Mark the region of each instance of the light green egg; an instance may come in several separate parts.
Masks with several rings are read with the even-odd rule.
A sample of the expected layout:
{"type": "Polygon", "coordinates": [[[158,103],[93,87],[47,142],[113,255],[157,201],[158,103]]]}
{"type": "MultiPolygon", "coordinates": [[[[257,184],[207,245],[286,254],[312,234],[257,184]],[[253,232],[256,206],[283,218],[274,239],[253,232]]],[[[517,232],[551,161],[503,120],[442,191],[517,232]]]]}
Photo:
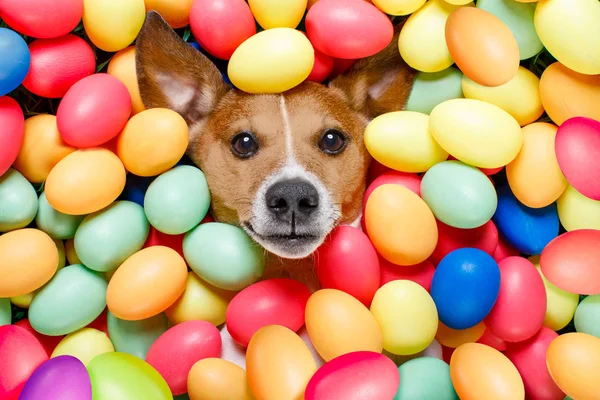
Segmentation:
{"type": "Polygon", "coordinates": [[[193,166],[183,165],[174,168],[158,176],[150,185],[146,192],[144,200],[144,208],[148,219],[153,227],[164,233],[173,235],[185,233],[197,226],[208,212],[211,198],[206,178],[201,170],[193,166]]]}
{"type": "Polygon", "coordinates": [[[78,227],[85,217],[85,215],[76,216],[72,215],[64,214],[51,207],[47,200],[44,191],[39,198],[38,211],[35,219],[37,227],[54,239],[68,239],[73,238],[78,227]]]}
{"type": "Polygon", "coordinates": [[[458,396],[453,387],[450,375],[450,368],[448,364],[438,358],[430,357],[420,357],[411,360],[401,365],[398,369],[400,373],[400,386],[393,400],[459,400],[458,396]]]}
{"type": "Polygon", "coordinates": [[[202,224],[187,234],[183,241],[183,249],[185,258],[192,270],[204,280],[213,285],[222,289],[237,291],[242,289],[257,281],[263,274],[265,261],[263,248],[257,244],[240,228],[230,225],[216,222],[202,224]]]}
{"type": "Polygon", "coordinates": [[[92,388],[92,399],[97,400],[172,400],[173,396],[166,381],[151,365],[137,357],[121,352],[111,352],[101,354],[92,359],[87,366],[92,388]]]}
{"type": "Polygon", "coordinates": [[[8,325],[11,324],[12,312],[11,304],[10,299],[6,298],[0,298],[0,326],[4,325],[8,325]]]}
{"type": "Polygon", "coordinates": [[[574,318],[575,329],[579,332],[586,333],[600,338],[600,295],[591,295],[582,300],[577,307],[574,318]]]}
{"type": "Polygon", "coordinates": [[[438,220],[453,227],[464,229],[472,229],[483,225],[491,219],[497,207],[497,195],[493,185],[487,176],[478,169],[455,160],[440,162],[429,169],[422,179],[421,186],[421,196],[438,220]]]}
{"type": "Polygon", "coordinates": [[[542,51],[543,45],[537,34],[534,24],[535,3],[524,3],[513,0],[478,0],[476,7],[492,14],[498,18],[508,27],[515,37],[520,50],[520,59],[523,60],[530,58],[542,51]]]}
{"type": "Polygon", "coordinates": [[[151,346],[156,340],[162,334],[168,329],[169,325],[168,320],[164,312],[150,318],[136,321],[123,320],[116,317],[109,311],[107,318],[107,325],[110,338],[114,346],[116,351],[130,354],[144,360],[151,346]]]}
{"type": "Polygon", "coordinates": [[[38,199],[37,194],[34,188],[21,173],[10,167],[4,174],[0,176],[0,232],[5,232],[26,227],[33,221],[36,215],[38,207],[38,199]]]}
{"type": "Polygon", "coordinates": [[[53,239],[54,242],[57,248],[59,257],[59,261],[57,270],[64,268],[66,264],[66,256],[64,242],[61,240],[57,239],[53,239]]]}
{"type": "Polygon", "coordinates": [[[410,95],[405,106],[405,110],[410,111],[416,111],[426,114],[430,114],[434,107],[447,100],[459,98],[463,98],[462,85],[462,72],[453,66],[438,72],[432,73],[419,72],[416,76],[410,95]]]}
{"type": "Polygon", "coordinates": [[[128,258],[142,248],[149,234],[149,225],[142,207],[136,203],[129,201],[116,201],[109,206],[97,212],[87,215],[77,230],[74,240],[75,250],[81,262],[87,267],[96,271],[103,272],[114,270],[128,258]]]}
{"type": "Polygon", "coordinates": [[[106,306],[106,296],[107,284],[102,275],[79,264],[73,264],[58,271],[51,281],[39,290],[34,297],[29,308],[29,320],[33,328],[40,333],[51,336],[65,335],[87,326],[99,316],[106,306]]]}

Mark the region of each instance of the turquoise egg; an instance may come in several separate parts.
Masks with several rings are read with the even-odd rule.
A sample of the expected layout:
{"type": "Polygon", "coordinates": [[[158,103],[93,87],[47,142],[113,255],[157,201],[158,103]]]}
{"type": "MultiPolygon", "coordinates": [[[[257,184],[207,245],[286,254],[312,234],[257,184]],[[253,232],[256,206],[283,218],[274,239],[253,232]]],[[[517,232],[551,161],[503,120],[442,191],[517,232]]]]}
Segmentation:
{"type": "Polygon", "coordinates": [[[4,325],[8,325],[11,324],[12,312],[10,300],[7,298],[0,298],[0,326],[4,325]]]}
{"type": "Polygon", "coordinates": [[[65,335],[87,326],[99,316],[106,306],[106,296],[107,284],[102,275],[79,264],[74,264],[59,270],[51,280],[35,294],[29,309],[29,320],[32,326],[36,331],[45,335],[54,336],[65,335]]]}
{"type": "Polygon", "coordinates": [[[77,230],[74,240],[75,250],[81,262],[87,267],[96,271],[103,272],[114,270],[128,258],[142,248],[149,234],[149,225],[142,207],[136,203],[129,201],[116,201],[104,209],[86,216],[77,230]]]}
{"type": "Polygon", "coordinates": [[[0,232],[5,232],[26,227],[33,221],[36,215],[38,207],[38,199],[36,191],[23,175],[11,167],[10,169],[0,176],[0,232]]]}
{"type": "Polygon", "coordinates": [[[591,295],[593,296],[588,296],[581,301],[576,310],[574,318],[574,322],[576,331],[589,334],[600,338],[600,295],[591,295]]]}
{"type": "Polygon", "coordinates": [[[49,235],[52,239],[68,239],[73,238],[78,227],[83,220],[85,215],[76,216],[72,215],[64,214],[51,207],[47,200],[44,192],[40,195],[37,213],[35,219],[37,227],[49,235]]]}
{"type": "Polygon", "coordinates": [[[404,363],[398,368],[401,376],[400,385],[398,391],[393,400],[458,400],[459,398],[453,387],[450,374],[450,366],[442,360],[432,357],[419,357],[404,363]]]}
{"type": "Polygon", "coordinates": [[[107,325],[110,338],[114,346],[116,351],[130,354],[144,360],[148,351],[157,338],[168,329],[169,322],[165,314],[161,313],[150,318],[136,321],[123,320],[116,317],[109,311],[107,317],[107,325]]]}
{"type": "Polygon", "coordinates": [[[183,241],[183,249],[185,258],[192,270],[204,280],[214,286],[227,290],[238,291],[254,283],[262,276],[264,269],[264,249],[253,241],[241,228],[231,225],[215,222],[200,225],[186,235],[183,241]]]}
{"type": "Polygon", "coordinates": [[[419,72],[416,76],[410,95],[405,106],[405,110],[410,111],[415,111],[427,114],[430,114],[434,107],[443,102],[452,99],[463,98],[462,85],[463,73],[453,66],[438,72],[432,73],[419,72]]]}
{"type": "Polygon", "coordinates": [[[497,207],[497,197],[495,189],[488,177],[478,169],[458,161],[445,161],[435,165],[423,176],[421,184],[421,196],[438,220],[453,227],[464,229],[472,229],[483,225],[491,219],[497,207]]]}
{"type": "Polygon", "coordinates": [[[144,208],[151,225],[161,232],[172,235],[185,233],[197,226],[208,212],[211,198],[206,179],[202,171],[194,166],[183,165],[174,168],[158,176],[149,186],[144,199],[144,208]]]}

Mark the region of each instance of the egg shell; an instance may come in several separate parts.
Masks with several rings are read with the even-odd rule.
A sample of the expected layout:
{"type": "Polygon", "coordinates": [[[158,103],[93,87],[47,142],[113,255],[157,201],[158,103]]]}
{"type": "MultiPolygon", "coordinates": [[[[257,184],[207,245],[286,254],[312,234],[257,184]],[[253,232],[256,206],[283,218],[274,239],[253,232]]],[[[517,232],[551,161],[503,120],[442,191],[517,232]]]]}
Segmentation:
{"type": "Polygon", "coordinates": [[[107,52],[116,52],[125,48],[133,42],[141,29],[145,19],[145,7],[144,0],[130,0],[124,3],[120,0],[84,0],[83,24],[87,35],[94,45],[107,52]]]}
{"type": "Polygon", "coordinates": [[[113,56],[110,61],[107,68],[107,73],[119,79],[126,87],[130,94],[132,105],[132,116],[146,109],[141,98],[137,77],[135,55],[136,57],[136,51],[135,46],[130,46],[120,51],[113,56]]]}
{"type": "Polygon", "coordinates": [[[74,245],[74,239],[70,239],[65,242],[65,253],[67,260],[69,264],[80,264],[81,262],[78,257],[75,250],[74,245]]]}
{"type": "Polygon", "coordinates": [[[313,67],[309,75],[305,80],[321,83],[330,76],[333,70],[334,66],[334,58],[315,49],[314,49],[314,62],[313,67]]]}
{"type": "Polygon", "coordinates": [[[593,229],[600,230],[600,201],[593,200],[583,195],[570,185],[567,185],[567,187],[557,201],[557,210],[561,225],[568,231],[583,229],[593,229]]]}
{"type": "Polygon", "coordinates": [[[0,177],[0,232],[6,232],[26,227],[32,222],[35,217],[37,211],[38,203],[37,193],[33,187],[19,172],[11,168],[0,177]]]}
{"type": "Polygon", "coordinates": [[[141,359],[145,359],[148,351],[153,343],[168,329],[168,321],[164,313],[146,319],[131,321],[123,320],[116,317],[110,312],[108,312],[107,319],[107,326],[110,337],[116,351],[130,354],[141,359]]]}
{"type": "MultiPolygon", "coordinates": [[[[44,191],[39,197],[38,208],[35,220],[37,228],[49,235],[51,238],[60,240],[62,244],[62,239],[69,239],[73,237],[78,227],[84,218],[84,216],[74,216],[61,213],[53,209],[47,201],[44,191]]],[[[63,246],[63,257],[64,255],[64,244],[63,246]]]]}
{"type": "Polygon", "coordinates": [[[146,11],[155,10],[166,20],[171,27],[175,29],[184,27],[189,24],[189,19],[190,11],[194,0],[144,0],[146,11]]]}
{"type": "Polygon", "coordinates": [[[483,334],[475,343],[481,343],[496,349],[497,350],[503,352],[507,349],[507,343],[493,334],[490,330],[486,328],[483,334]]]}
{"type": "Polygon", "coordinates": [[[498,245],[499,238],[497,229],[492,221],[488,221],[483,225],[477,228],[469,229],[463,229],[455,228],[436,220],[438,229],[438,242],[435,250],[429,259],[435,266],[449,253],[457,249],[467,247],[481,249],[492,256],[498,245]]]}
{"type": "Polygon", "coordinates": [[[30,54],[25,40],[13,30],[1,27],[0,30],[0,63],[0,72],[2,79],[0,82],[0,96],[4,96],[20,86],[29,71],[30,61],[30,54]]]}
{"type": "Polygon", "coordinates": [[[431,283],[435,269],[434,265],[428,260],[426,260],[422,263],[410,266],[398,266],[389,262],[380,256],[380,263],[381,273],[380,277],[381,282],[380,285],[382,286],[389,282],[397,280],[408,280],[416,283],[423,287],[426,291],[430,290],[431,283]]]}
{"type": "Polygon", "coordinates": [[[592,296],[588,296],[581,301],[576,310],[574,318],[574,324],[577,331],[582,333],[586,333],[594,336],[600,339],[600,295],[596,295],[592,296]]]}
{"type": "Polygon", "coordinates": [[[92,400],[92,390],[89,376],[82,362],[73,356],[64,355],[52,359],[45,362],[39,366],[27,381],[19,398],[21,400],[41,400],[49,398],[54,398],[64,400],[92,400]]]}
{"type": "Polygon", "coordinates": [[[165,234],[157,230],[153,227],[150,227],[150,232],[146,241],[143,248],[160,245],[164,246],[169,247],[176,251],[183,257],[183,241],[185,234],[171,235],[165,234]]]}
{"type": "Polygon", "coordinates": [[[2,5],[2,18],[7,25],[22,34],[35,38],[55,38],[67,34],[77,27],[83,13],[83,0],[64,0],[53,2],[49,2],[42,0],[5,0],[2,5]]]}
{"type": "Polygon", "coordinates": [[[25,318],[14,323],[13,326],[18,326],[24,329],[35,337],[43,347],[47,353],[48,357],[50,357],[54,349],[62,339],[65,336],[50,336],[44,335],[36,331],[31,325],[28,318],[25,318]]]}
{"type": "Polygon", "coordinates": [[[104,332],[91,328],[84,328],[69,334],[63,338],[52,353],[52,358],[67,355],[75,357],[86,366],[92,359],[98,355],[109,352],[114,352],[114,348],[112,342],[104,332]]]}
{"type": "Polygon", "coordinates": [[[0,132],[0,141],[3,145],[0,149],[0,176],[6,172],[11,166],[19,154],[22,145],[24,141],[24,118],[23,113],[18,103],[10,97],[2,96],[0,99],[0,124],[3,128],[0,132]]]}
{"type": "Polygon", "coordinates": [[[546,290],[547,304],[546,314],[544,320],[544,326],[545,326],[555,331],[559,331],[569,324],[572,320],[579,302],[579,295],[567,292],[557,287],[547,280],[543,274],[539,266],[539,260],[535,264],[539,274],[541,276],[546,290]]]}
{"type": "Polygon", "coordinates": [[[407,15],[411,14],[416,11],[424,5],[426,0],[374,0],[373,3],[375,6],[385,13],[389,15],[400,16],[407,15]]]}
{"type": "MultiPolygon", "coordinates": [[[[157,177],[140,177],[133,174],[127,174],[125,187],[121,195],[121,198],[137,203],[143,207],[145,195],[150,185],[155,179],[157,177]]],[[[115,144],[115,148],[113,152],[116,154],[116,140],[112,139],[115,144]]],[[[178,236],[176,235],[168,235],[171,236],[178,236]]]]}
{"type": "Polygon", "coordinates": [[[10,299],[6,298],[2,298],[4,299],[0,299],[0,326],[4,325],[8,325],[11,324],[12,316],[12,310],[11,303],[10,299]]]}
{"type": "Polygon", "coordinates": [[[248,386],[245,371],[237,365],[229,361],[218,358],[205,358],[195,363],[189,373],[187,387],[189,397],[198,400],[212,400],[218,397],[230,399],[251,400],[254,398],[248,386]]]}
{"type": "Polygon", "coordinates": [[[405,110],[410,111],[414,111],[426,114],[430,114],[434,107],[447,100],[464,97],[462,89],[462,80],[463,74],[456,67],[449,67],[441,71],[432,73],[420,72],[415,77],[411,91],[405,106],[405,110]]]}
{"type": "Polygon", "coordinates": [[[307,8],[307,0],[296,0],[283,3],[273,0],[249,0],[248,4],[253,15],[260,26],[264,29],[268,29],[281,27],[296,28],[302,19],[307,8]]]}
{"type": "Polygon", "coordinates": [[[483,336],[486,326],[481,322],[469,328],[458,330],[453,329],[448,327],[441,322],[440,321],[436,335],[436,340],[443,346],[451,348],[457,348],[461,345],[467,343],[473,343],[478,341],[483,336]]]}
{"type": "Polygon", "coordinates": [[[393,400],[411,399],[432,400],[457,400],[458,398],[452,384],[449,365],[442,360],[432,357],[419,357],[402,364],[398,369],[401,377],[399,388],[393,400]]]}

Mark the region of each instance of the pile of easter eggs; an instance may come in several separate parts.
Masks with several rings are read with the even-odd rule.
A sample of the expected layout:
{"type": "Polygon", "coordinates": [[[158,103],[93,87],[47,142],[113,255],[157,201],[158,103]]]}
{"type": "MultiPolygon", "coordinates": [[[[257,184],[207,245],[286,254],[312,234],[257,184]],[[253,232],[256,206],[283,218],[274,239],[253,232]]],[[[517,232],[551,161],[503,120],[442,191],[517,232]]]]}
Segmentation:
{"type": "Polygon", "coordinates": [[[588,400],[599,399],[600,357],[600,1],[591,0],[219,0],[1,0],[0,9],[0,400],[228,399],[485,400],[588,400]],[[377,54],[391,43],[417,75],[404,110],[382,114],[368,123],[363,140],[373,159],[363,203],[362,228],[337,226],[315,254],[315,270],[322,288],[312,293],[305,284],[288,278],[264,279],[265,252],[239,227],[214,221],[210,215],[211,192],[203,172],[184,157],[190,134],[185,120],[174,110],[144,107],[137,84],[134,42],[149,10],[155,10],[192,45],[216,63],[226,82],[247,93],[281,93],[307,81],[324,82],[350,68],[357,60],[377,54]],[[245,368],[227,360],[220,330],[224,327],[246,355],[245,368]],[[399,36],[394,36],[394,25],[404,20],[399,36]],[[300,337],[299,331],[306,330],[310,344],[300,337]]]}

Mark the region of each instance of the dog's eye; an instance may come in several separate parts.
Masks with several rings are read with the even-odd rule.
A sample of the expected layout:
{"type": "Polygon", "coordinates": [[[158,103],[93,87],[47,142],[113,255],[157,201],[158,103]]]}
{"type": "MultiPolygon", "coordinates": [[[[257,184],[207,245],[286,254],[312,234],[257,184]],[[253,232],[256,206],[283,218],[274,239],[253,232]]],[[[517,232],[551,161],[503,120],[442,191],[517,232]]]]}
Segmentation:
{"type": "Polygon", "coordinates": [[[254,155],[258,150],[258,144],[254,136],[249,132],[241,132],[234,136],[230,143],[233,154],[241,158],[248,158],[254,155]]]}
{"type": "Polygon", "coordinates": [[[327,154],[334,155],[341,153],[345,149],[347,142],[347,140],[343,133],[337,130],[333,129],[329,129],[324,133],[319,142],[319,148],[327,154]]]}

